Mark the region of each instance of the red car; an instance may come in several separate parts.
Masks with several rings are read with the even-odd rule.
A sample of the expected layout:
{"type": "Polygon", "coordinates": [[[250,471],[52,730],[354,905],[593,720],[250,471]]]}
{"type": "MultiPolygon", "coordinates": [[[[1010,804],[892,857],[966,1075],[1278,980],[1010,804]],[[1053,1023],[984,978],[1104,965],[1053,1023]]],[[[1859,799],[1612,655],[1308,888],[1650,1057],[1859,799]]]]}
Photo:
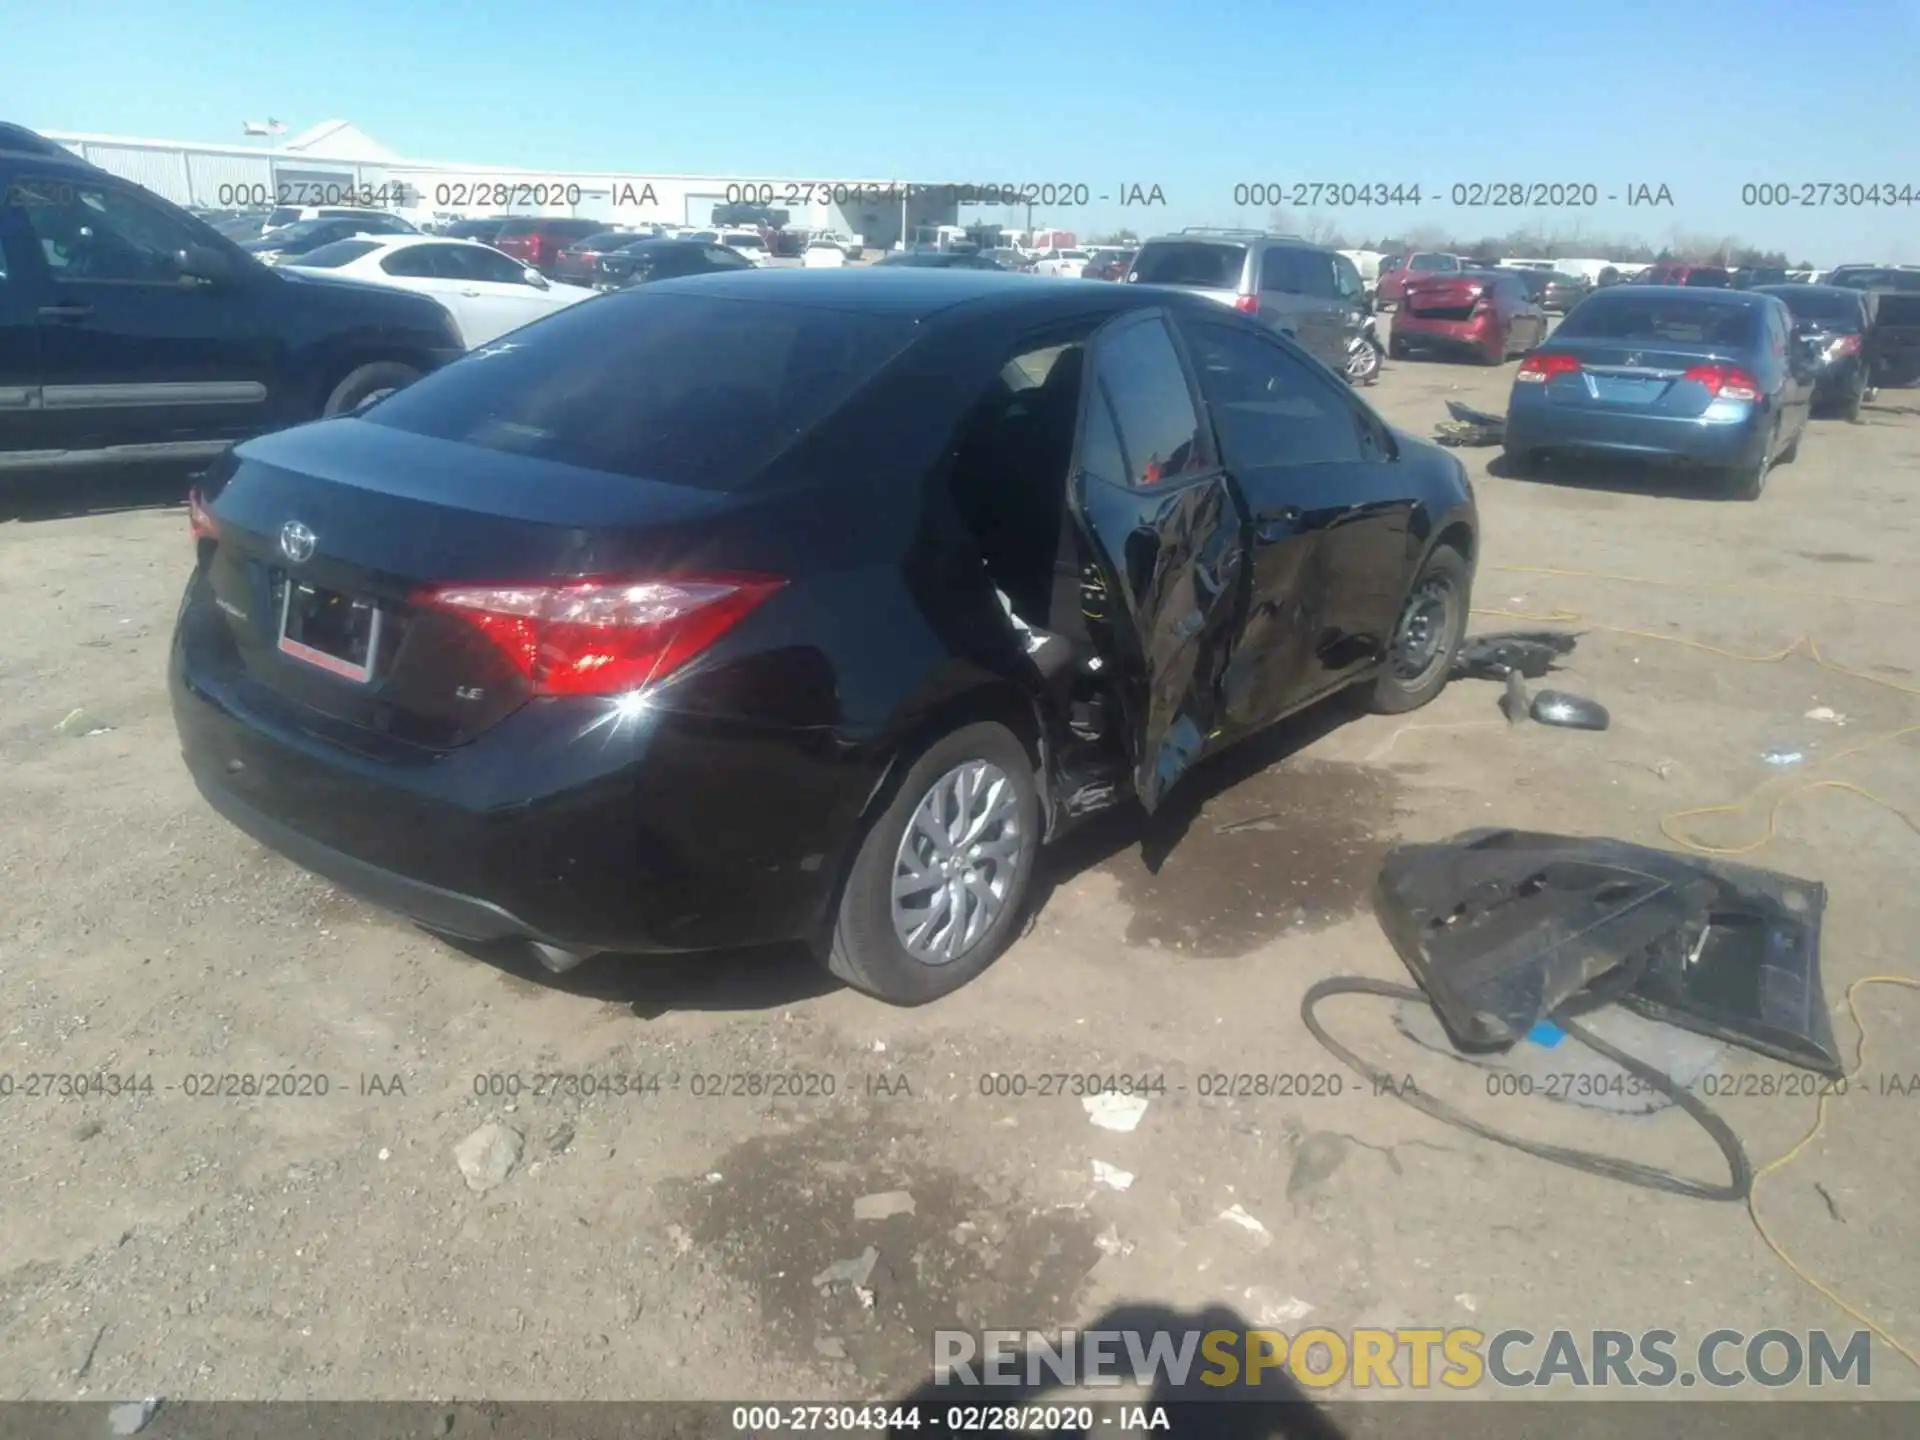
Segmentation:
{"type": "Polygon", "coordinates": [[[606,222],[592,219],[528,217],[507,219],[492,242],[494,248],[551,278],[563,250],[606,230],[606,222]]]}
{"type": "Polygon", "coordinates": [[[1641,275],[1639,283],[1656,285],[1733,288],[1733,274],[1723,267],[1698,265],[1676,262],[1660,262],[1652,266],[1641,275]]]}
{"type": "Polygon", "coordinates": [[[1376,283],[1375,300],[1377,308],[1389,309],[1401,302],[1405,286],[1410,280],[1458,274],[1466,268],[1458,255],[1438,252],[1411,252],[1398,256],[1388,257],[1382,261],[1376,283]]]}
{"type": "Polygon", "coordinates": [[[1468,353],[1488,365],[1502,365],[1508,356],[1536,347],[1547,337],[1549,319],[1520,277],[1509,273],[1466,272],[1413,279],[1405,284],[1401,307],[1394,315],[1388,349],[1394,359],[1404,359],[1416,348],[1468,353]]]}

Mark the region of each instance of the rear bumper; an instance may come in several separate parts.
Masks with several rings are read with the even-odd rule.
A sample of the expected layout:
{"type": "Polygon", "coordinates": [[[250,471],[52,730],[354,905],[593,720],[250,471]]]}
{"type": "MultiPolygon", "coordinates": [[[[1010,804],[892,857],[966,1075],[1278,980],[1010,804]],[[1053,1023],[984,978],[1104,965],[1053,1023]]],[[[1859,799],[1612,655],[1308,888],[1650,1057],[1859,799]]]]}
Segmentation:
{"type": "Polygon", "coordinates": [[[1461,351],[1488,351],[1501,342],[1501,331],[1497,320],[1489,315],[1467,320],[1449,320],[1416,315],[1402,308],[1395,316],[1392,328],[1392,337],[1412,346],[1461,351]]]}
{"type": "Polygon", "coordinates": [[[419,751],[363,736],[350,747],[328,732],[332,722],[209,662],[211,625],[190,591],[175,638],[168,676],[171,702],[184,760],[207,802],[243,832],[340,887],[436,930],[480,940],[519,936],[581,951],[681,952],[812,939],[825,918],[875,777],[822,732],[768,729],[663,710],[612,726],[598,702],[534,702],[453,751],[419,751]]]}
{"type": "Polygon", "coordinates": [[[1744,407],[1744,414],[1715,419],[1675,417],[1550,402],[1534,387],[1516,385],[1509,405],[1505,443],[1510,451],[1547,450],[1720,467],[1737,467],[1758,463],[1770,437],[1772,414],[1753,406],[1744,407]]]}

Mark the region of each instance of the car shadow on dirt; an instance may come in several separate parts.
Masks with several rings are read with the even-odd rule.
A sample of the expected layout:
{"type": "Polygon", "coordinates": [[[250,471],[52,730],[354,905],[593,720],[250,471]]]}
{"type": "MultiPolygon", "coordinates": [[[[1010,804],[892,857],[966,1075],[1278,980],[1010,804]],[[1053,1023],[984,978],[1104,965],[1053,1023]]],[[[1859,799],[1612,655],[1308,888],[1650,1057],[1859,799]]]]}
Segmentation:
{"type": "MultiPolygon", "coordinates": [[[[602,954],[563,974],[550,973],[526,947],[511,941],[477,942],[439,935],[443,944],[499,971],[508,983],[531,990],[548,990],[622,1006],[641,1019],[655,1019],[669,1012],[765,1011],[819,997],[842,987],[800,943],[681,955],[602,954]]],[[[1026,908],[1029,928],[1060,885],[1137,845],[1146,870],[1157,874],[1211,801],[1317,742],[1356,715],[1354,703],[1343,692],[1320,702],[1196,766],[1152,818],[1130,802],[1090,819],[1041,854],[1026,908]]]]}
{"type": "Polygon", "coordinates": [[[144,467],[134,470],[107,468],[9,480],[0,490],[0,521],[36,522],[77,518],[87,515],[184,506],[192,481],[204,471],[204,466],[184,467],[144,467]]]}
{"type": "MultiPolygon", "coordinates": [[[[1046,1350],[1015,1354],[1006,1368],[1018,1373],[1020,1383],[965,1384],[935,1376],[888,1406],[915,1407],[924,1415],[959,1406],[972,1419],[984,1420],[990,1426],[970,1433],[1009,1437],[1033,1432],[1009,1427],[1032,1420],[1031,1407],[1073,1409],[1099,1393],[1087,1386],[1068,1391],[1041,1378],[1055,1373],[1053,1355],[1072,1338],[1092,1338],[1097,1331],[1125,1337],[1123,1344],[1107,1338],[1102,1347],[1104,1375],[1127,1375],[1133,1355],[1188,1350],[1194,1362],[1183,1374],[1162,1376],[1139,1406],[1144,1415],[1131,1428],[1155,1427],[1154,1412],[1164,1406],[1168,1433],[1211,1440],[1345,1440],[1347,1433],[1281,1369],[1265,1367],[1250,1381],[1237,1363],[1232,1374],[1202,1357],[1201,1337],[1224,1331],[1235,1337],[1225,1353],[1243,1355],[1244,1336],[1255,1327],[1230,1306],[1216,1304],[1190,1313],[1150,1302],[1118,1305],[1079,1328],[1079,1337],[1058,1337],[1046,1350]],[[991,1428],[994,1418],[1004,1413],[1006,1428],[991,1428]]],[[[981,1379],[983,1366],[975,1362],[974,1376],[981,1379]]],[[[1055,1434],[1087,1432],[1065,1427],[1055,1434]]]]}
{"type": "Polygon", "coordinates": [[[1698,468],[1652,463],[1636,465],[1613,461],[1569,458],[1533,463],[1524,474],[1517,473],[1509,457],[1500,452],[1487,460],[1486,473],[1491,477],[1563,488],[1657,499],[1718,501],[1725,498],[1726,483],[1718,473],[1698,468]]]}

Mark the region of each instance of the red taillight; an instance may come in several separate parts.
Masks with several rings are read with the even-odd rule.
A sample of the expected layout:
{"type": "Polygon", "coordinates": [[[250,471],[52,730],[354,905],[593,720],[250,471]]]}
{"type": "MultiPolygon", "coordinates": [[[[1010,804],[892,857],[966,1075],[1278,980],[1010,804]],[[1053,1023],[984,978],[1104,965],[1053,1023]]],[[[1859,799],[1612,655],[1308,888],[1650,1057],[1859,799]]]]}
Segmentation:
{"type": "Polygon", "coordinates": [[[489,639],[540,695],[608,695],[637,690],[667,677],[705,650],[786,582],[757,574],[585,580],[563,585],[445,586],[417,594],[413,603],[459,617],[489,639]]]}
{"type": "Polygon", "coordinates": [[[1758,379],[1739,367],[1719,364],[1705,364],[1692,367],[1683,374],[1683,380],[1701,384],[1717,399],[1744,401],[1758,401],[1763,395],[1758,379]]]}
{"type": "Polygon", "coordinates": [[[1258,294],[1244,294],[1236,297],[1234,308],[1241,313],[1258,316],[1260,308],[1258,294]]]}
{"type": "Polygon", "coordinates": [[[1829,353],[1831,357],[1836,358],[1859,353],[1862,345],[1861,336],[1854,334],[1841,336],[1835,339],[1830,348],[1829,353]]]}
{"type": "Polygon", "coordinates": [[[1550,352],[1538,352],[1526,356],[1515,376],[1517,383],[1544,383],[1557,376],[1581,372],[1582,366],[1578,359],[1570,355],[1550,352]]]}
{"type": "Polygon", "coordinates": [[[218,525],[206,504],[198,487],[190,488],[187,499],[187,506],[191,535],[195,541],[216,539],[218,535],[218,525]]]}

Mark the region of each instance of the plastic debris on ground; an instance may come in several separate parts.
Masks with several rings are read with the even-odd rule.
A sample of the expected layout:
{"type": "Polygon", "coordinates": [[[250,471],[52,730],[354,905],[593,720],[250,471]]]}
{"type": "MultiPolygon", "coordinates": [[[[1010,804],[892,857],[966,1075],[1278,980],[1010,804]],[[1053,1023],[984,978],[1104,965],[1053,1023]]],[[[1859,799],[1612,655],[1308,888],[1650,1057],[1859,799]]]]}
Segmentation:
{"type": "Polygon", "coordinates": [[[1103,1091],[1100,1095],[1083,1097],[1083,1106],[1092,1123],[1101,1128],[1121,1133],[1130,1133],[1137,1127],[1148,1106],[1147,1098],[1103,1091]]]}
{"type": "Polygon", "coordinates": [[[1753,867],[1682,855],[1610,839],[1484,828],[1435,844],[1404,844],[1389,850],[1381,875],[1377,909],[1382,928],[1416,979],[1455,1047],[1475,1052],[1512,1047],[1550,1015],[1585,1014],[1615,1001],[1647,1017],[1830,1075],[1842,1071],[1820,973],[1819,943],[1826,898],[1824,885],[1753,867]]]}
{"type": "Polygon", "coordinates": [[[1091,1162],[1094,1181],[1115,1190],[1124,1191],[1130,1188],[1136,1178],[1133,1173],[1100,1160],[1096,1159],[1091,1162]]]}
{"type": "Polygon", "coordinates": [[[1558,668],[1558,662],[1574,651],[1579,635],[1544,631],[1526,632],[1510,631],[1471,635],[1463,640],[1451,668],[1451,679],[1504,680],[1510,672],[1517,671],[1527,679],[1539,679],[1558,668]]]}
{"type": "Polygon", "coordinates": [[[1219,1218],[1240,1228],[1256,1238],[1262,1245],[1269,1244],[1272,1238],[1271,1233],[1264,1224],[1244,1209],[1240,1204],[1236,1203],[1221,1213],[1219,1218]]]}
{"type": "Polygon", "coordinates": [[[1764,763],[1774,766],[1789,766],[1802,763],[1805,758],[1804,752],[1780,747],[1767,750],[1761,757],[1764,763]]]}
{"type": "Polygon", "coordinates": [[[1447,400],[1447,406],[1451,419],[1437,423],[1435,427],[1436,438],[1443,444],[1471,446],[1499,445],[1504,438],[1506,420],[1504,416],[1476,409],[1456,400],[1447,400]]]}
{"type": "MultiPolygon", "coordinates": [[[[1466,1053],[1455,1047],[1431,1006],[1408,1001],[1396,1002],[1393,1019],[1397,1029],[1418,1045],[1486,1072],[1487,1095],[1543,1098],[1588,1109],[1627,1115],[1650,1114],[1673,1107],[1673,1100],[1585,1046],[1565,1043],[1566,1033],[1547,1021],[1533,1028],[1524,1042],[1496,1052],[1466,1053]],[[1534,1036],[1550,1032],[1550,1043],[1540,1043],[1534,1036]]],[[[1580,1023],[1611,1044],[1669,1075],[1679,1087],[1691,1087],[1726,1053],[1724,1044],[1641,1017],[1615,1006],[1581,1019],[1580,1023]]]]}
{"type": "Polygon", "coordinates": [[[1806,711],[1803,718],[1843,727],[1847,722],[1847,717],[1843,714],[1835,711],[1829,707],[1820,706],[1806,711]]]}

